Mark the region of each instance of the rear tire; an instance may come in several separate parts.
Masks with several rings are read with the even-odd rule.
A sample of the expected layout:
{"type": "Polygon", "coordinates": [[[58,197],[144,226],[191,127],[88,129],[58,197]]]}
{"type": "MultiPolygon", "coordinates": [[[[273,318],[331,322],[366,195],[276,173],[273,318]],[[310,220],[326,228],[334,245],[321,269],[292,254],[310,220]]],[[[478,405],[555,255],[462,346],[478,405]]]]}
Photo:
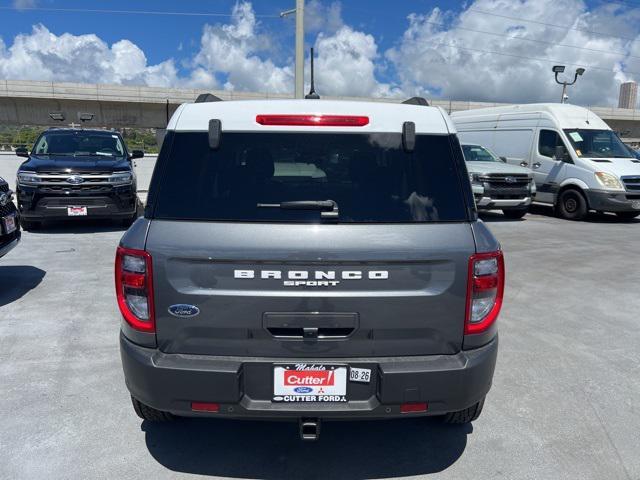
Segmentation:
{"type": "Polygon", "coordinates": [[[466,424],[474,421],[479,418],[483,408],[485,398],[483,397],[480,401],[472,406],[462,410],[454,412],[447,413],[444,417],[444,422],[450,424],[466,424]]]}
{"type": "Polygon", "coordinates": [[[570,188],[561,192],[557,201],[556,208],[557,214],[562,218],[575,221],[582,220],[587,216],[588,211],[588,207],[586,199],[582,193],[576,189],[570,188]]]}
{"type": "Polygon", "coordinates": [[[640,212],[631,211],[627,211],[625,212],[615,212],[618,217],[619,218],[623,220],[632,220],[639,216],[640,212]]]}
{"type": "Polygon", "coordinates": [[[510,219],[514,219],[514,220],[523,218],[528,212],[528,208],[523,208],[525,209],[507,209],[503,210],[503,213],[506,218],[510,219]]]}
{"type": "Polygon", "coordinates": [[[30,231],[37,230],[41,225],[41,223],[37,221],[33,221],[22,219],[21,218],[20,222],[22,229],[26,231],[30,231]]]}
{"type": "Polygon", "coordinates": [[[144,404],[138,400],[131,396],[132,405],[136,413],[141,419],[153,422],[165,422],[174,420],[176,418],[171,413],[157,410],[144,404]]]}

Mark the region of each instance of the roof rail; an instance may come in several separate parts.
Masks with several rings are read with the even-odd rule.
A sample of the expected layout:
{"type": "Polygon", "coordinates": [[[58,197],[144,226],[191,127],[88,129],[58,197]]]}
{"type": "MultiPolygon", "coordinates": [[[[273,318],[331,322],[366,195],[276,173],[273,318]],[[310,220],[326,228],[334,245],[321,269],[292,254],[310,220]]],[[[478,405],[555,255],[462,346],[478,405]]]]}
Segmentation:
{"type": "Polygon", "coordinates": [[[215,102],[222,101],[222,99],[210,93],[204,93],[199,95],[198,95],[195,101],[195,103],[202,103],[215,102]]]}
{"type": "Polygon", "coordinates": [[[429,102],[424,98],[418,96],[414,96],[402,102],[402,104],[407,104],[423,106],[430,106],[429,102]]]}

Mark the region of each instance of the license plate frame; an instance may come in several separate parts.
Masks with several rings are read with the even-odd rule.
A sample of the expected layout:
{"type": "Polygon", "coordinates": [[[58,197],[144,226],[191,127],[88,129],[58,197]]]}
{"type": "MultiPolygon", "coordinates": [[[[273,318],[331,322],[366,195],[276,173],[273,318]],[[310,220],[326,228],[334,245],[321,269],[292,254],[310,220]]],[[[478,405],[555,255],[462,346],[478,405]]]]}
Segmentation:
{"type": "Polygon", "coordinates": [[[87,216],[88,212],[86,206],[68,206],[67,209],[67,216],[71,217],[80,216],[87,216]]]}
{"type": "Polygon", "coordinates": [[[344,403],[348,401],[348,388],[349,366],[344,364],[274,364],[272,370],[273,375],[272,402],[283,403],[344,403]]]}
{"type": "Polygon", "coordinates": [[[2,218],[2,226],[5,234],[8,235],[16,231],[17,230],[17,226],[16,215],[14,214],[10,214],[3,217],[2,218]]]}

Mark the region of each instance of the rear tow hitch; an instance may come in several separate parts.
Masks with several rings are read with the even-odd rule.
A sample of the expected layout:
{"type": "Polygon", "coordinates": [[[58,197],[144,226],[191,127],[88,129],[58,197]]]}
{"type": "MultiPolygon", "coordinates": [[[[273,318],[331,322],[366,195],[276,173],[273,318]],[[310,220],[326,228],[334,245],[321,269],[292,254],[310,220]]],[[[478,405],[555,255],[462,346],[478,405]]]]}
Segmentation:
{"type": "Polygon", "coordinates": [[[301,440],[306,441],[316,441],[319,439],[320,431],[320,420],[316,418],[301,418],[299,424],[299,431],[301,440]]]}

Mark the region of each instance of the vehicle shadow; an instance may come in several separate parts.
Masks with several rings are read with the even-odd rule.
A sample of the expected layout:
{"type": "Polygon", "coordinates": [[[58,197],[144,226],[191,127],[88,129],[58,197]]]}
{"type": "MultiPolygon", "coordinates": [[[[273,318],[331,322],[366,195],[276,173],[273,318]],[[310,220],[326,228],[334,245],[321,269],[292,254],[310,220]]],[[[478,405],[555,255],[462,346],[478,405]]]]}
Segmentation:
{"type": "Polygon", "coordinates": [[[46,274],[46,272],[36,267],[30,266],[0,266],[0,307],[10,304],[24,296],[25,294],[34,289],[39,285],[46,274]]]}
{"type": "MultiPolygon", "coordinates": [[[[628,219],[622,219],[611,213],[599,213],[591,211],[583,221],[589,223],[600,223],[623,224],[629,224],[640,223],[640,218],[628,219]]],[[[554,208],[551,206],[535,204],[530,207],[530,213],[555,218],[559,218],[555,213],[554,208]]]]}
{"type": "Polygon", "coordinates": [[[239,421],[216,419],[184,419],[169,423],[143,422],[141,427],[145,434],[147,448],[156,461],[172,471],[195,474],[247,479],[305,478],[310,479],[366,479],[415,476],[443,471],[456,462],[466,448],[467,437],[473,430],[471,425],[447,425],[437,418],[420,418],[380,421],[326,422],[321,425],[320,439],[316,442],[303,442],[298,437],[298,423],[288,422],[239,421]]]}

